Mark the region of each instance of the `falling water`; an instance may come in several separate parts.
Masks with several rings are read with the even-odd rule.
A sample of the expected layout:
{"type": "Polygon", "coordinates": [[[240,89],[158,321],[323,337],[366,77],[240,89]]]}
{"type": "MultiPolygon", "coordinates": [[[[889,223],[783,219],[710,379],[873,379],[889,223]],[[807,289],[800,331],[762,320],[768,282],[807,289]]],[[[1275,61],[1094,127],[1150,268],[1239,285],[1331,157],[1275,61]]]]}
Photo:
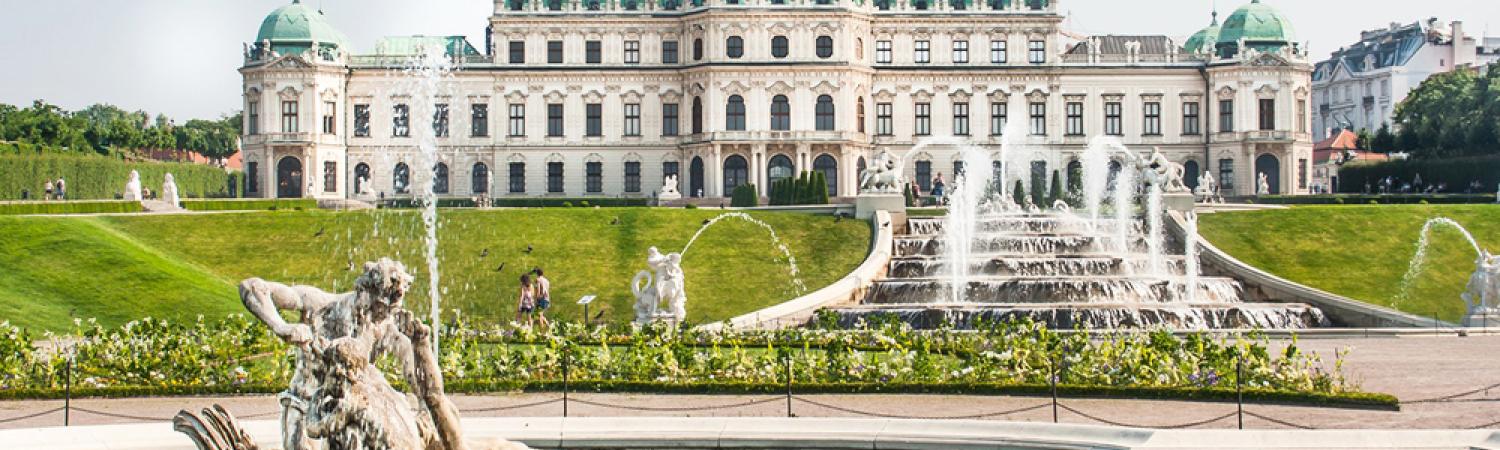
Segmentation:
{"type": "Polygon", "coordinates": [[[1148,188],[1147,203],[1147,212],[1148,234],[1147,240],[1148,252],[1148,268],[1152,276],[1161,277],[1165,276],[1163,261],[1163,205],[1162,191],[1159,183],[1151,183],[1148,188]]]}
{"type": "Polygon", "coordinates": [[[1449,218],[1440,217],[1429,220],[1425,223],[1420,233],[1416,252],[1410,262],[1408,270],[1403,277],[1393,306],[1399,307],[1407,298],[1411,287],[1420,273],[1427,257],[1427,252],[1430,242],[1430,236],[1433,229],[1439,226],[1446,226],[1458,230],[1471,245],[1478,255],[1483,255],[1484,251],[1470,232],[1459,223],[1449,218]]]}
{"type": "Polygon", "coordinates": [[[433,330],[433,345],[436,350],[441,329],[441,292],[439,279],[438,238],[437,184],[436,167],[439,162],[436,123],[436,100],[443,89],[443,84],[452,72],[452,62],[448,59],[444,48],[440,46],[426,46],[421,57],[410,60],[404,74],[411,80],[409,91],[415,109],[433,108],[428,115],[411,114],[408,124],[420,150],[417,167],[428,170],[428,182],[421,184],[422,217],[425,230],[425,253],[428,269],[430,308],[430,325],[433,330]]]}
{"type": "Polygon", "coordinates": [[[722,220],[731,218],[745,221],[756,225],[766,230],[769,234],[772,246],[781,252],[787,263],[794,291],[799,296],[808,290],[800,278],[800,274],[796,259],[786,244],[782,242],[772,225],[741,212],[733,212],[719,215],[705,222],[689,241],[680,253],[685,257],[702,234],[722,220]]]}
{"type": "Polygon", "coordinates": [[[1135,171],[1127,168],[1120,171],[1116,177],[1113,193],[1113,200],[1112,205],[1115,215],[1116,234],[1114,244],[1116,256],[1128,256],[1130,252],[1130,231],[1133,226],[1133,207],[1132,200],[1135,189],[1135,171]]]}
{"type": "Polygon", "coordinates": [[[1196,303],[1197,297],[1198,278],[1200,274],[1200,263],[1198,251],[1198,218],[1196,212],[1190,211],[1185,213],[1184,236],[1184,271],[1185,287],[1183,300],[1188,303],[1196,303]]]}
{"type": "Polygon", "coordinates": [[[1100,216],[1104,195],[1109,188],[1108,184],[1109,172],[1109,153],[1110,141],[1117,139],[1107,136],[1101,136],[1092,140],[1081,157],[1083,181],[1082,185],[1084,200],[1084,206],[1088,212],[1091,222],[1097,223],[1100,216]]]}

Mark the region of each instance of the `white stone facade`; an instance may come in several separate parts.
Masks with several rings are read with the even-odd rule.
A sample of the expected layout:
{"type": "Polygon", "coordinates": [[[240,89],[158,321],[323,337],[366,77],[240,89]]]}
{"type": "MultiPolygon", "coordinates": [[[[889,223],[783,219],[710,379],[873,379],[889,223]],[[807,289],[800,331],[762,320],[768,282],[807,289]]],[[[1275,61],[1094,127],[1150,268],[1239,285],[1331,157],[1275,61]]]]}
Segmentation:
{"type": "MultiPolygon", "coordinates": [[[[491,21],[492,45],[478,54],[452,56],[456,69],[436,102],[448,105],[450,135],[439,138],[439,158],[448,168],[448,197],[469,197],[484,189],[493,197],[651,197],[674,165],[684,196],[726,197],[734,185],[751,182],[766,195],[771,177],[807,170],[825,170],[836,198],[854,195],[859,167],[880,148],[904,155],[925,138],[966,140],[1000,152],[996,112],[1026,136],[1011,138],[1051,172],[1065,173],[1093,136],[1114,133],[1139,153],[1157,145],[1172,159],[1225,180],[1225,195],[1252,195],[1256,170],[1270,171],[1278,193],[1306,193],[1311,159],[1310,109],[1311,67],[1299,51],[1246,52],[1224,59],[1186,53],[1164,36],[1165,51],[1142,52],[1138,37],[1107,36],[1079,41],[1064,35],[1056,1],[970,5],[960,12],[949,2],[918,11],[919,2],[879,3],[716,0],[675,10],[648,3],[629,11],[625,2],[598,5],[569,0],[550,11],[551,2],[500,2],[491,21]],[[475,133],[471,117],[476,104],[488,109],[483,133],[475,133]],[[561,136],[550,134],[549,112],[562,105],[561,136]],[[511,43],[524,49],[513,64],[511,43]],[[491,176],[473,176],[479,162],[491,176]],[[663,47],[677,45],[675,63],[663,47]],[[786,97],[786,114],[775,99],[786,97]],[[678,111],[672,125],[666,108],[678,111]]],[[[359,198],[356,175],[368,167],[371,196],[397,198],[413,195],[396,189],[396,165],[417,166],[417,140],[395,134],[395,108],[406,103],[411,125],[431,116],[435,105],[411,105],[399,74],[404,56],[283,55],[249,54],[244,69],[246,112],[245,162],[256,184],[251,197],[359,198]],[[283,129],[284,102],[297,102],[296,128],[283,129]],[[296,190],[289,170],[276,170],[281,163],[302,168],[296,190]],[[332,129],[324,130],[325,115],[332,112],[332,129]]],[[[952,176],[958,151],[950,145],[931,145],[906,158],[907,177],[952,176]]],[[[428,182],[431,171],[411,169],[411,185],[428,182]]],[[[1031,167],[1011,167],[1012,176],[1026,177],[1031,167]]]]}

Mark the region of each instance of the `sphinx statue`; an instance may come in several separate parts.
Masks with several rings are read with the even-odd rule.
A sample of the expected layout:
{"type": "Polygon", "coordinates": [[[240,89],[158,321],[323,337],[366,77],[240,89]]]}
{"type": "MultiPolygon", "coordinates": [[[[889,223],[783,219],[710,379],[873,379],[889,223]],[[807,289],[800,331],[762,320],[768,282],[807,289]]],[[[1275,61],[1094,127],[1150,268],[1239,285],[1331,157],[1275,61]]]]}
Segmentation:
{"type": "Polygon", "coordinates": [[[176,185],[174,176],[170,173],[165,173],[163,187],[161,193],[161,199],[169,204],[174,208],[181,207],[181,201],[177,185],[176,185]]]}
{"type": "MultiPolygon", "coordinates": [[[[413,280],[403,265],[388,258],[365,264],[363,273],[355,282],[355,292],[335,294],[307,286],[293,286],[252,278],[239,283],[240,296],[246,309],[283,340],[295,347],[295,368],[289,388],[278,395],[281,405],[282,449],[289,450],[346,449],[361,448],[440,450],[494,449],[523,449],[527,447],[503,441],[467,442],[463,438],[457,409],[444,393],[442,375],[431,341],[430,328],[403,307],[402,301],[413,280]],[[401,365],[409,393],[400,392],[390,385],[374,362],[389,355],[401,365]],[[282,311],[294,312],[301,320],[290,324],[280,316],[282,311]]],[[[192,438],[200,450],[237,450],[257,448],[228,412],[217,406],[200,416],[182,410],[174,420],[174,427],[192,438]]]]}
{"type": "Polygon", "coordinates": [[[127,201],[139,201],[143,200],[142,189],[142,185],[140,175],[137,170],[132,170],[129,175],[129,177],[123,193],[123,199],[127,201]]]}

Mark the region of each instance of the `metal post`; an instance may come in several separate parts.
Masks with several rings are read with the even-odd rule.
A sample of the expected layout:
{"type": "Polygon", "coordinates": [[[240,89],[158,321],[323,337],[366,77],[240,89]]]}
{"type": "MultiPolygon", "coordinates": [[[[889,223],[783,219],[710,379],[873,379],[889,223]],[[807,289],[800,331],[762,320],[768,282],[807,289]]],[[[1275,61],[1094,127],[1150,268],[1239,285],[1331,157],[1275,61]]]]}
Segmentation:
{"type": "Polygon", "coordinates": [[[563,417],[566,418],[569,414],[569,397],[568,393],[569,389],[569,361],[568,354],[565,349],[562,355],[562,367],[563,389],[563,417]]]}
{"type": "Polygon", "coordinates": [[[66,361],[65,372],[65,389],[64,422],[64,426],[70,426],[70,410],[71,388],[71,375],[73,364],[73,358],[70,354],[66,361]]]}
{"type": "Polygon", "coordinates": [[[582,323],[585,329],[587,329],[589,325],[589,304],[585,303],[583,306],[583,312],[582,323]]]}
{"type": "Polygon", "coordinates": [[[1238,426],[1240,430],[1244,430],[1243,388],[1243,358],[1237,358],[1236,363],[1236,383],[1237,405],[1238,426]]]}
{"type": "Polygon", "coordinates": [[[793,412],[792,405],[793,361],[789,354],[786,360],[786,403],[787,417],[790,418],[795,417],[793,412]]]}
{"type": "Polygon", "coordinates": [[[1058,391],[1057,386],[1057,360],[1055,355],[1051,357],[1049,368],[1050,368],[1050,372],[1049,381],[1051,393],[1052,411],[1053,419],[1054,423],[1059,423],[1058,391]]]}

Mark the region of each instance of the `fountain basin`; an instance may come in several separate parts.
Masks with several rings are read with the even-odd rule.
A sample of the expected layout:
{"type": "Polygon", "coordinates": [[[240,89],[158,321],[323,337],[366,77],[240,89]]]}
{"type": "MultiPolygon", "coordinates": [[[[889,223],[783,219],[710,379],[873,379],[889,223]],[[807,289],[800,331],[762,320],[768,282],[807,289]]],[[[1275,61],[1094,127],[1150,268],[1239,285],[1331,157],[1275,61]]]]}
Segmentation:
{"type": "MultiPolygon", "coordinates": [[[[969,247],[971,253],[979,254],[992,253],[1053,254],[1072,254],[1095,253],[1105,248],[1102,245],[1108,242],[1096,236],[1084,235],[1047,235],[995,234],[981,234],[973,238],[969,247]]],[[[944,239],[936,237],[914,236],[901,236],[895,240],[895,256],[936,256],[945,254],[950,246],[944,239]]],[[[1141,246],[1141,241],[1136,239],[1131,242],[1131,246],[1141,246]]]]}
{"type": "MultiPolygon", "coordinates": [[[[1067,233],[1083,234],[1095,232],[1099,229],[1112,229],[1116,222],[1112,219],[1100,219],[1093,221],[1095,225],[1091,226],[1083,218],[1064,218],[1042,215],[982,215],[975,223],[975,233],[1013,233],[1017,232],[1054,234],[1067,233]]],[[[910,218],[908,224],[908,233],[915,235],[939,236],[945,233],[945,218],[910,218]]]]}
{"type": "MultiPolygon", "coordinates": [[[[1057,255],[1053,256],[1012,254],[973,258],[968,261],[969,274],[980,276],[1012,276],[1025,277],[1048,276],[1100,276],[1123,275],[1147,272],[1150,261],[1139,258],[1124,258],[1106,255],[1057,255]]],[[[939,278],[951,273],[948,260],[940,257],[915,256],[892,259],[888,266],[888,276],[892,278],[939,278]]],[[[1163,260],[1167,276],[1181,276],[1185,274],[1184,257],[1170,257],[1163,260]]]]}
{"type": "Polygon", "coordinates": [[[1319,309],[1305,304],[1252,303],[1230,305],[1220,304],[1175,304],[1169,305],[1056,303],[1052,304],[996,304],[866,305],[828,310],[838,315],[840,327],[852,328],[862,321],[867,322],[892,317],[917,329],[937,329],[946,326],[958,329],[973,329],[979,321],[998,323],[1020,320],[1029,320],[1045,324],[1052,329],[1131,329],[1163,327],[1176,330],[1251,329],[1306,329],[1330,326],[1329,322],[1319,309]]]}
{"type": "MultiPolygon", "coordinates": [[[[1026,304],[1044,304],[1067,303],[1089,304],[1100,303],[1157,304],[1183,302],[1190,298],[1196,303],[1213,303],[1236,304],[1241,302],[1238,282],[1225,278],[1198,278],[1196,297],[1185,296],[1179,281],[1142,277],[1111,276],[1075,277],[1042,276],[1038,277],[974,277],[969,280],[961,298],[966,302],[985,305],[1001,303],[1026,304]]],[[[938,278],[892,279],[874,282],[863,302],[876,305],[895,304],[920,305],[950,301],[953,285],[951,280],[938,278]]]]}

